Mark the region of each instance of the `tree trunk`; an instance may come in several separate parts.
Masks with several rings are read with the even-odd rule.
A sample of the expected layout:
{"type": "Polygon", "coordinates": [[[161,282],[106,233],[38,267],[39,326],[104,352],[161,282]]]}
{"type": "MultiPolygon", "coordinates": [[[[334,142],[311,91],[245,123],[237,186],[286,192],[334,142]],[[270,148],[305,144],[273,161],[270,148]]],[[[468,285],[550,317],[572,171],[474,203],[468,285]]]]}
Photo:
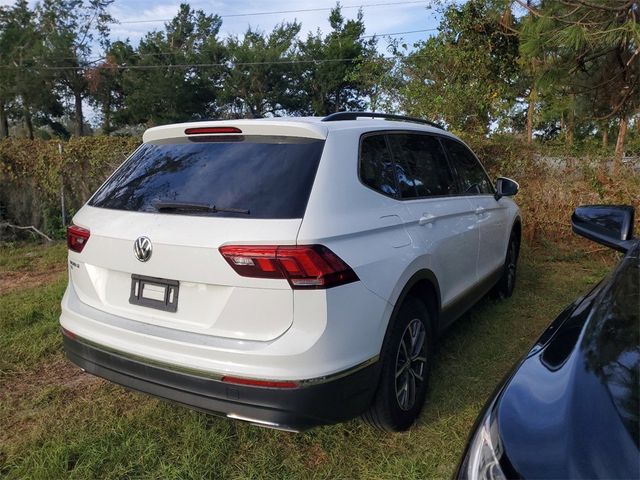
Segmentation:
{"type": "Polygon", "coordinates": [[[29,108],[26,105],[24,108],[24,119],[28,137],[31,140],[35,139],[34,138],[34,133],[32,120],[31,115],[29,108]]]}
{"type": "Polygon", "coordinates": [[[533,138],[533,131],[534,115],[535,105],[537,97],[537,92],[535,86],[532,86],[530,91],[529,98],[527,113],[526,131],[527,139],[527,144],[532,144],[533,138]]]}
{"type": "Polygon", "coordinates": [[[375,113],[377,109],[378,105],[378,95],[376,91],[374,90],[370,95],[370,107],[371,111],[375,113]]]}
{"type": "Polygon", "coordinates": [[[82,98],[82,94],[78,91],[74,91],[75,109],[75,135],[79,137],[83,135],[83,121],[82,98]]]}
{"type": "Polygon", "coordinates": [[[602,144],[603,148],[607,149],[609,142],[609,132],[607,127],[606,125],[603,129],[602,138],[602,144]]]}
{"type": "Polygon", "coordinates": [[[107,95],[106,101],[103,108],[103,134],[110,135],[111,131],[111,95],[109,92],[107,95]]]}
{"type": "Polygon", "coordinates": [[[8,121],[4,103],[0,101],[0,138],[9,138],[8,121]]]}
{"type": "Polygon", "coordinates": [[[627,128],[628,119],[624,115],[620,120],[619,126],[619,130],[615,150],[615,155],[614,159],[612,163],[612,173],[616,173],[619,166],[621,166],[624,153],[624,146],[627,128]]]}
{"type": "Polygon", "coordinates": [[[567,142],[569,146],[573,146],[574,140],[575,119],[574,104],[575,100],[575,96],[573,93],[571,96],[571,103],[568,114],[567,125],[567,142]]]}

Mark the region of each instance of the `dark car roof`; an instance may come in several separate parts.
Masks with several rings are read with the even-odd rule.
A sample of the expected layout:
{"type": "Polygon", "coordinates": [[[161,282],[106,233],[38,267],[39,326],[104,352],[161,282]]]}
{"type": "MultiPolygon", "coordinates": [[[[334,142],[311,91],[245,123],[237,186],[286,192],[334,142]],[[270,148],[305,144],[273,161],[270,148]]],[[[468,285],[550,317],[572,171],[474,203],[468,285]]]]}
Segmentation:
{"type": "Polygon", "coordinates": [[[640,342],[640,242],[637,242],[611,274],[592,291],[561,314],[504,386],[494,407],[505,452],[517,475],[527,478],[635,478],[640,476],[639,436],[640,342]]]}

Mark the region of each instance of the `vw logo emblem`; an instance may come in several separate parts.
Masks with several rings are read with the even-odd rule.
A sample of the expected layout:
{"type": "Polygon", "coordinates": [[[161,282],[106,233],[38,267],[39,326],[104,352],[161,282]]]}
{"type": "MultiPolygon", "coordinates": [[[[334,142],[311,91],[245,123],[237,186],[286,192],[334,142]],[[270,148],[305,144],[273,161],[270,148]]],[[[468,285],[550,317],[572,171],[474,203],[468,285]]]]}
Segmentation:
{"type": "Polygon", "coordinates": [[[150,259],[152,252],[152,246],[151,242],[149,238],[145,236],[140,236],[134,243],[134,252],[137,259],[142,262],[146,262],[150,259]]]}

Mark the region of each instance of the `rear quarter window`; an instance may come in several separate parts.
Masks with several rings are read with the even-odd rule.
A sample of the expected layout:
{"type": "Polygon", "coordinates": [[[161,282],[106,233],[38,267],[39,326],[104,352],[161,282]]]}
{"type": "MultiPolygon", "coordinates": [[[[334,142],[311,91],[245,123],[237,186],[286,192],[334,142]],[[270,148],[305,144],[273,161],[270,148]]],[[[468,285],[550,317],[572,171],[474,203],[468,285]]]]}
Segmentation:
{"type": "MultiPolygon", "coordinates": [[[[156,203],[161,202],[190,202],[249,211],[249,218],[271,218],[276,219],[303,218],[324,145],[324,140],[288,137],[243,136],[239,137],[211,137],[199,138],[195,141],[185,138],[171,139],[145,144],[130,157],[96,193],[89,202],[91,206],[110,209],[143,212],[157,212],[156,203]]],[[[220,211],[189,214],[236,217],[247,217],[247,214],[220,211]]]]}
{"type": "Polygon", "coordinates": [[[380,134],[378,135],[369,135],[362,138],[360,148],[359,171],[360,178],[363,184],[380,193],[393,197],[397,196],[397,184],[394,172],[394,164],[384,135],[380,134]]]}

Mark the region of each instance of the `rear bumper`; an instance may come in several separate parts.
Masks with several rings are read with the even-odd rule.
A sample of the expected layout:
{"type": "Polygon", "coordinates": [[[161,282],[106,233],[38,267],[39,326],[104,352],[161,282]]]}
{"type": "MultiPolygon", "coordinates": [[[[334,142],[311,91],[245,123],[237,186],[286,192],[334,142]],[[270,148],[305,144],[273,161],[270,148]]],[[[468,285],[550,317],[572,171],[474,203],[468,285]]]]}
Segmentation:
{"type": "Polygon", "coordinates": [[[336,423],[350,419],[362,413],[372,401],[379,375],[379,362],[364,366],[347,375],[336,375],[334,380],[317,382],[295,388],[268,388],[230,384],[201,374],[178,371],[118,352],[103,348],[63,330],[64,347],[68,359],[90,373],[126,387],[207,412],[247,421],[262,426],[287,430],[302,431],[315,426],[336,423]]]}

